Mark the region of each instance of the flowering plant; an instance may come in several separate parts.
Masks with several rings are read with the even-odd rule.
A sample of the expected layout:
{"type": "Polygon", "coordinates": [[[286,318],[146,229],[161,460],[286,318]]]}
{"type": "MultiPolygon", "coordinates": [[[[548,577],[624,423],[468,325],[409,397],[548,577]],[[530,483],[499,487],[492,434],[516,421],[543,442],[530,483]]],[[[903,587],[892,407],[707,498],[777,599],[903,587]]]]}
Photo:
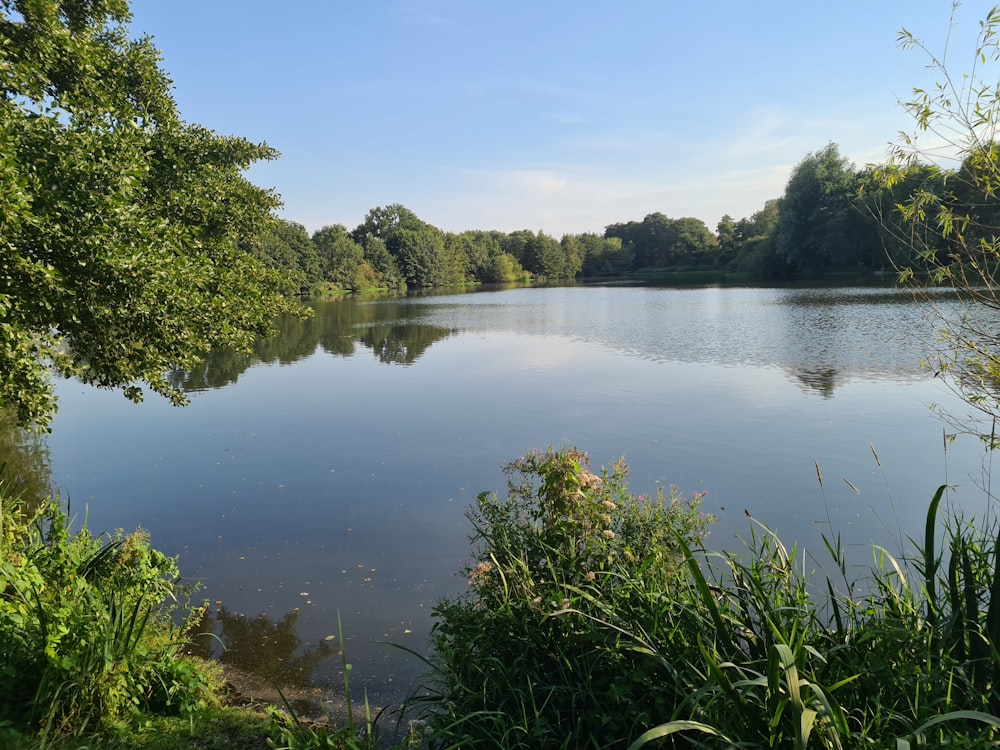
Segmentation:
{"type": "Polygon", "coordinates": [[[680,577],[683,557],[679,540],[697,547],[712,518],[698,511],[703,492],[685,500],[675,491],[647,496],[630,494],[626,482],[628,471],[624,459],[594,473],[585,454],[575,448],[531,452],[503,467],[507,480],[506,497],[482,492],[467,514],[472,524],[473,557],[463,571],[470,585],[465,594],[439,603],[435,609],[434,635],[439,687],[443,695],[462,695],[483,705],[455,706],[439,718],[512,712],[525,716],[524,705],[511,705],[546,684],[545,710],[534,718],[539,729],[588,715],[609,717],[609,704],[640,706],[656,699],[631,646],[623,646],[621,634],[612,623],[640,609],[645,619],[680,577]],[[580,684],[591,686],[583,694],[580,684]]]}

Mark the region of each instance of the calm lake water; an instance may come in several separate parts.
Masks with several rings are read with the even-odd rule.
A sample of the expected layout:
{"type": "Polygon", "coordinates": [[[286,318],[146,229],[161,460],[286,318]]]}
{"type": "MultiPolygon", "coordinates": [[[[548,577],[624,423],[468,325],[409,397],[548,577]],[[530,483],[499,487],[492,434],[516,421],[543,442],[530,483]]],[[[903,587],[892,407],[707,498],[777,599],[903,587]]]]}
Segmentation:
{"type": "Polygon", "coordinates": [[[964,415],[968,410],[919,364],[934,327],[906,293],[877,288],[804,289],[571,287],[510,290],[373,300],[349,298],[317,302],[310,322],[282,321],[282,337],[263,343],[255,358],[215,354],[203,370],[176,379],[191,391],[191,405],[180,410],[153,396],[142,405],[70,382],[59,383],[60,408],[48,444],[54,481],[94,530],[143,526],[157,548],[178,557],[185,577],[203,583],[199,596],[214,602],[209,625],[229,648],[224,658],[279,681],[337,685],[340,665],[328,642],[341,616],[354,686],[379,702],[402,696],[421,672],[420,662],[380,640],[426,652],[432,604],[468,585],[457,573],[469,553],[464,511],[480,491],[503,489],[501,465],[531,449],[570,444],[588,452],[595,467],[627,457],[636,494],[676,485],[684,494],[708,489],[704,508],[719,517],[709,545],[735,550],[746,527],[745,510],[820,556],[819,534],[831,522],[863,562],[872,540],[898,550],[901,538],[918,532],[931,494],[944,481],[956,484],[951,503],[981,513],[984,454],[973,439],[961,439],[944,452],[941,420],[929,409],[932,402],[964,415]],[[819,487],[814,460],[822,469],[825,489],[819,487]]]}

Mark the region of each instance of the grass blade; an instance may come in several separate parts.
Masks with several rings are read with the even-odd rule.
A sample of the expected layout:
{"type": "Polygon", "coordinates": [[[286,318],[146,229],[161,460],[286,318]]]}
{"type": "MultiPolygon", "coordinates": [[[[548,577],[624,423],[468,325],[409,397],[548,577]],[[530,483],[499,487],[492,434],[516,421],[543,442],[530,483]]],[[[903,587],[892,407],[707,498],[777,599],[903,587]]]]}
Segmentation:
{"type": "Polygon", "coordinates": [[[718,604],[709,587],[698,562],[692,554],[687,542],[681,534],[675,532],[675,537],[691,572],[698,592],[708,610],[716,629],[716,634],[724,643],[728,652],[732,654],[735,650],[730,635],[730,628],[726,625],[719,609],[718,604]]]}
{"type": "Polygon", "coordinates": [[[937,523],[937,515],[941,499],[949,485],[941,485],[935,493],[929,506],[925,525],[924,556],[924,568],[925,584],[928,600],[927,618],[932,626],[936,623],[939,607],[936,591],[936,578],[939,561],[935,554],[935,531],[937,523]]]}
{"type": "Polygon", "coordinates": [[[700,722],[688,720],[677,720],[657,726],[645,732],[630,745],[626,750],[638,750],[650,741],[671,735],[679,732],[691,730],[718,737],[733,746],[734,742],[711,726],[700,722]]]}

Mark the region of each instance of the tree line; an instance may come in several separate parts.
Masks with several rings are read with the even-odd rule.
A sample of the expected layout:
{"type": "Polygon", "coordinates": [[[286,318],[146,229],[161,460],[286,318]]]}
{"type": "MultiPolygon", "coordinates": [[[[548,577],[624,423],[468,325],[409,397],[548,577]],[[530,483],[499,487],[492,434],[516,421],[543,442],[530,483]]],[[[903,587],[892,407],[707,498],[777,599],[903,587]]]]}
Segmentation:
{"type": "MultiPolygon", "coordinates": [[[[310,235],[301,224],[283,220],[244,245],[247,251],[286,276],[286,294],[308,294],[322,287],[349,290],[511,282],[530,279],[554,282],[661,272],[709,272],[762,281],[820,278],[833,274],[874,274],[898,268],[931,265],[917,251],[899,204],[922,190],[992,226],[996,207],[968,177],[970,159],[954,172],[930,167],[909,169],[905,181],[892,185],[877,167],[857,168],[839,153],[838,145],[832,143],[804,157],[793,170],[782,196],[767,201],[759,211],[738,220],[725,214],[713,233],[702,220],[689,217],[671,218],[657,211],[640,220],[607,225],[603,233],[565,234],[559,240],[539,230],[445,232],[420,219],[414,212],[399,204],[370,209],[361,224],[351,230],[340,224],[326,226],[310,235]]],[[[929,223],[922,228],[947,253],[946,235],[929,223]]]]}
{"type": "MultiPolygon", "coordinates": [[[[512,282],[533,277],[548,280],[571,280],[582,272],[587,247],[578,240],[560,242],[542,232],[518,231],[509,234],[495,231],[444,232],[420,219],[410,209],[398,204],[370,209],[361,224],[351,230],[340,224],[326,226],[310,235],[300,223],[281,221],[245,244],[245,249],[273,269],[285,272],[286,293],[308,293],[322,287],[349,290],[456,285],[473,282],[490,283],[512,282]]],[[[587,241],[601,243],[605,241],[595,235],[587,241]]]]}

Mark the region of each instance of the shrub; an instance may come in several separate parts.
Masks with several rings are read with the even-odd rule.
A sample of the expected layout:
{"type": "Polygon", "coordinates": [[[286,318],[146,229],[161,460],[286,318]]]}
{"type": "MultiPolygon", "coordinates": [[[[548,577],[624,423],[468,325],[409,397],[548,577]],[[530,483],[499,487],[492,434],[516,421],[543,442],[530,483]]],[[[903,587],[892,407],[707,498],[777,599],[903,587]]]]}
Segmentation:
{"type": "Polygon", "coordinates": [[[680,539],[694,544],[705,534],[709,519],[698,511],[700,495],[684,501],[677,494],[633,497],[626,488],[627,468],[623,460],[597,474],[590,472],[586,455],[572,448],[529,454],[504,467],[508,482],[506,499],[483,492],[468,514],[473,526],[474,561],[465,570],[470,586],[464,595],[442,601],[434,608],[435,682],[442,698],[439,712],[431,715],[432,726],[446,743],[515,747],[601,747],[636,736],[679,701],[675,685],[658,674],[658,665],[635,647],[632,639],[605,623],[621,621],[659,627],[659,613],[684,571],[680,539]]]}
{"type": "Polygon", "coordinates": [[[182,656],[181,630],[173,627],[165,605],[175,601],[177,572],[175,561],[150,548],[146,532],[95,537],[85,529],[71,533],[67,514],[56,501],[46,502],[33,511],[9,497],[2,497],[0,549],[0,720],[31,731],[38,729],[44,739],[62,733],[76,734],[102,729],[139,711],[189,714],[213,700],[213,685],[204,670],[182,656]]]}

